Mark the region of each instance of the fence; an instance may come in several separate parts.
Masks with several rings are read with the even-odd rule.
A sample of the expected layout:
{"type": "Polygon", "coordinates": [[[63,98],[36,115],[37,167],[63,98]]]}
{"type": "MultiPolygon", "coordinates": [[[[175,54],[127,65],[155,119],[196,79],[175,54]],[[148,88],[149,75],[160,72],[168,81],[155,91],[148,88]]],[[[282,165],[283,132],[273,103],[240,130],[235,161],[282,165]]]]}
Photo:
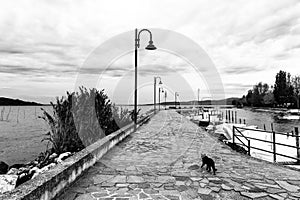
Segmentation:
{"type": "Polygon", "coordinates": [[[299,132],[298,127],[295,127],[295,134],[289,135],[286,133],[271,131],[262,130],[258,129],[252,129],[243,127],[239,127],[233,126],[233,143],[235,143],[237,139],[238,140],[242,146],[246,147],[248,155],[251,155],[251,149],[254,149],[262,151],[273,154],[273,161],[276,162],[277,155],[295,160],[297,161],[295,162],[278,162],[276,163],[285,164],[300,164],[300,157],[299,136],[299,132]],[[272,134],[272,141],[265,140],[247,136],[244,135],[241,130],[255,131],[267,133],[272,134]],[[283,146],[297,149],[297,157],[294,157],[280,153],[276,152],[276,145],[280,145],[283,146]],[[276,142],[276,135],[283,135],[295,138],[296,144],[295,146],[287,144],[276,142]],[[261,142],[270,143],[272,144],[272,151],[267,150],[260,148],[252,146],[251,145],[251,140],[256,140],[261,142]],[[241,138],[245,139],[247,142],[247,144],[244,143],[241,138]]]}

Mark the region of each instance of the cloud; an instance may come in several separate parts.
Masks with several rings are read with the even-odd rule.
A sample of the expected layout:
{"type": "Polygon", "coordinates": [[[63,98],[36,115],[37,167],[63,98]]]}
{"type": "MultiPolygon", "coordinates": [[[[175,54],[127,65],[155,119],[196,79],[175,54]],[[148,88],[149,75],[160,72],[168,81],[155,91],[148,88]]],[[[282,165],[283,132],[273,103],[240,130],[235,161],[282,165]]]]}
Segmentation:
{"type": "Polygon", "coordinates": [[[234,74],[238,75],[238,74],[255,73],[261,71],[262,71],[266,70],[262,68],[258,68],[257,66],[229,66],[223,69],[223,73],[228,74],[234,74]]]}
{"type": "MultiPolygon", "coordinates": [[[[115,35],[136,28],[149,28],[153,27],[173,30],[185,35],[203,47],[216,65],[224,81],[229,93],[237,93],[252,82],[259,82],[262,77],[273,80],[278,66],[284,66],[286,70],[297,71],[296,67],[300,60],[299,56],[300,26],[300,2],[295,0],[284,1],[280,0],[260,0],[246,1],[242,0],[224,1],[220,0],[206,1],[190,0],[188,4],[185,0],[174,1],[166,0],[161,2],[151,1],[143,1],[144,6],[140,7],[140,1],[136,0],[129,2],[115,0],[104,2],[91,0],[74,2],[66,1],[28,1],[8,1],[2,2],[0,9],[0,27],[1,31],[0,44],[0,86],[15,87],[21,90],[27,83],[23,76],[37,83],[43,83],[45,88],[41,90],[47,95],[48,88],[55,89],[52,81],[65,80],[64,78],[75,77],[76,73],[83,73],[89,76],[103,73],[111,79],[133,74],[133,59],[132,54],[124,59],[120,59],[109,67],[101,65],[101,61],[95,62],[95,66],[90,66],[84,69],[79,68],[92,51],[103,42],[115,35]],[[247,81],[245,86],[241,86],[235,90],[230,88],[247,81]],[[234,78],[235,84],[229,77],[238,74],[242,74],[234,78]],[[251,80],[244,80],[246,75],[253,78],[251,80]]],[[[167,56],[158,51],[151,54],[141,51],[139,55],[139,74],[145,77],[160,74],[167,76],[173,73],[193,73],[192,66],[171,55],[167,56]]]]}

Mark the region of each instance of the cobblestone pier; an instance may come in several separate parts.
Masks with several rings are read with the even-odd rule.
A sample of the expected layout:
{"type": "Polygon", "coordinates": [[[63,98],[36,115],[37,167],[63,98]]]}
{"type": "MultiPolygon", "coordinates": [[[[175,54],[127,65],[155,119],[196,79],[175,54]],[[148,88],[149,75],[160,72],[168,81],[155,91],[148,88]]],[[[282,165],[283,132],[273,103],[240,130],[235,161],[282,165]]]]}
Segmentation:
{"type": "Polygon", "coordinates": [[[140,199],[147,200],[153,199],[158,200],[236,199],[240,200],[247,199],[300,199],[300,172],[255,159],[235,152],[225,145],[179,114],[172,110],[160,112],[151,119],[148,124],[143,126],[111,150],[103,157],[57,199],[80,200],[136,200],[140,199]],[[201,162],[201,153],[205,153],[216,161],[216,176],[200,168],[201,162]]]}

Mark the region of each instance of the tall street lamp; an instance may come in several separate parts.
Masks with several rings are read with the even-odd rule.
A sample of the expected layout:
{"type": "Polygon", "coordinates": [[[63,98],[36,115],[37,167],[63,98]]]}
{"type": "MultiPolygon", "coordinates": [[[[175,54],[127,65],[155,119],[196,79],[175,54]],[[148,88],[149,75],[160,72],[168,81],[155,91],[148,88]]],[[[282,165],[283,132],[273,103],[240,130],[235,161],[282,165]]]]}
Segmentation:
{"type": "Polygon", "coordinates": [[[154,77],[154,109],[156,112],[156,80],[159,79],[159,85],[162,85],[161,77],[157,76],[158,77],[154,77]]]}
{"type": "Polygon", "coordinates": [[[177,103],[176,99],[177,101],[177,96],[179,96],[178,92],[175,92],[175,96],[174,94],[175,98],[175,110],[176,108],[176,101],[177,103]]]}
{"type": "Polygon", "coordinates": [[[163,88],[159,87],[159,111],[160,109],[160,103],[161,105],[160,101],[160,97],[161,97],[160,93],[162,92],[163,93],[164,92],[163,88]]]}
{"type": "Polygon", "coordinates": [[[154,50],[157,48],[153,45],[152,34],[148,29],[143,29],[139,31],[137,30],[139,29],[135,29],[135,83],[134,100],[134,123],[137,124],[137,51],[138,53],[137,49],[140,48],[140,35],[143,31],[147,31],[150,35],[150,38],[149,43],[145,49],[150,50],[154,50]]]}
{"type": "Polygon", "coordinates": [[[165,89],[164,93],[165,91],[165,111],[166,109],[166,101],[167,95],[167,91],[165,89]]]}

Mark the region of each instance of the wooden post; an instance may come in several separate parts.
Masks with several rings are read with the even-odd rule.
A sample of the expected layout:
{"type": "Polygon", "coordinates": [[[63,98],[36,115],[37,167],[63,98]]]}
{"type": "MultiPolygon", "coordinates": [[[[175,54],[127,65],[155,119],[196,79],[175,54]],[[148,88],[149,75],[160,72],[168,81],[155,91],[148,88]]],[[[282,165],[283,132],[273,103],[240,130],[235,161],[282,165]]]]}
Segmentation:
{"type": "Polygon", "coordinates": [[[264,123],[263,127],[264,125],[264,130],[266,130],[266,125],[264,123]]]}
{"type": "Polygon", "coordinates": [[[295,127],[295,137],[296,141],[297,153],[297,160],[298,158],[297,163],[300,163],[300,154],[299,139],[299,132],[298,127],[295,127]]]}
{"type": "Polygon", "coordinates": [[[231,115],[232,113],[232,123],[234,123],[234,112],[233,109],[231,115]]]}
{"type": "Polygon", "coordinates": [[[240,118],[239,120],[239,124],[242,124],[242,119],[240,118]]]}
{"type": "Polygon", "coordinates": [[[273,156],[274,164],[276,161],[276,146],[275,137],[275,133],[276,132],[272,131],[273,137],[273,156]]]}
{"type": "Polygon", "coordinates": [[[229,124],[231,120],[230,114],[230,110],[229,109],[228,115],[229,119],[229,124]]]}
{"type": "Polygon", "coordinates": [[[235,111],[235,123],[237,123],[237,111],[235,111]]]}
{"type": "Polygon", "coordinates": [[[271,128],[272,132],[274,131],[273,127],[274,129],[273,124],[273,123],[271,123],[271,128]]]}
{"type": "Polygon", "coordinates": [[[244,119],[244,124],[246,124],[246,119],[244,119]]]}
{"type": "Polygon", "coordinates": [[[228,118],[227,114],[227,110],[225,110],[225,115],[226,123],[228,118]]]}
{"type": "Polygon", "coordinates": [[[250,153],[250,146],[251,148],[250,144],[250,140],[248,140],[248,155],[251,156],[250,153]]]}
{"type": "Polygon", "coordinates": [[[233,143],[235,143],[235,126],[233,126],[233,143]]]}

